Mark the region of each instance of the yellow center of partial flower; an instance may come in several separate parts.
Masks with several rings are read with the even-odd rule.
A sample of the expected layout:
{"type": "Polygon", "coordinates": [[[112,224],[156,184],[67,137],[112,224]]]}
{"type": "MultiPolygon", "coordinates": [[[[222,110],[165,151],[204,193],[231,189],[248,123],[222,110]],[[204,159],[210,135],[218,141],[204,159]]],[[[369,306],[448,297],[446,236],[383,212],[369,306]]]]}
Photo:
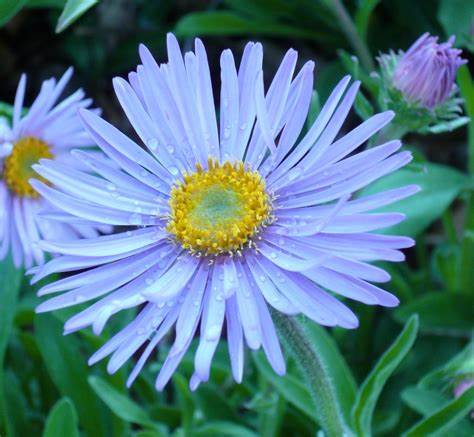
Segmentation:
{"type": "Polygon", "coordinates": [[[222,165],[210,159],[206,171],[198,163],[196,172],[184,176],[184,181],[179,183],[173,188],[170,199],[171,215],[167,225],[167,231],[172,234],[183,247],[193,253],[208,255],[214,255],[226,253],[237,253],[246,246],[252,246],[253,238],[266,225],[271,221],[271,200],[265,189],[265,184],[258,172],[245,169],[243,162],[234,163],[226,162],[222,165]]]}
{"type": "Polygon", "coordinates": [[[41,159],[46,158],[54,158],[48,145],[41,140],[33,137],[23,137],[14,144],[12,152],[4,161],[4,173],[3,177],[8,187],[17,195],[23,197],[37,198],[39,195],[30,185],[29,180],[33,177],[46,182],[43,178],[36,174],[32,167],[35,164],[41,159]]]}

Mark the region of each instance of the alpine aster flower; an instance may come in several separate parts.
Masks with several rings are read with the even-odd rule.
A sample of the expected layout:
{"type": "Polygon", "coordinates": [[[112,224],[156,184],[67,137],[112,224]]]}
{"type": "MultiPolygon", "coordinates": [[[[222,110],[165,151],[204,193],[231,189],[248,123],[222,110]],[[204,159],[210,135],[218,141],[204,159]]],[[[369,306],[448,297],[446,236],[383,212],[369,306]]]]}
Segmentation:
{"type": "Polygon", "coordinates": [[[58,104],[57,102],[72,74],[70,67],[57,83],[54,77],[43,82],[40,92],[26,114],[22,114],[26,83],[26,76],[22,75],[16,92],[11,125],[3,118],[0,128],[0,260],[4,259],[11,250],[14,263],[17,267],[23,264],[27,269],[34,263],[44,263],[44,253],[36,243],[42,238],[58,238],[64,240],[72,238],[97,236],[96,225],[82,221],[54,210],[29,183],[29,179],[35,175],[32,165],[44,158],[52,159],[56,162],[65,162],[71,159],[69,152],[72,147],[90,146],[92,142],[82,125],[77,113],[77,109],[89,107],[92,100],[84,98],[84,92],[80,89],[58,104]],[[53,223],[37,218],[40,212],[58,214],[63,222],[53,223]]]}
{"type": "Polygon", "coordinates": [[[456,72],[459,66],[467,62],[460,57],[461,50],[453,48],[454,36],[450,37],[447,42],[438,44],[438,38],[425,33],[411,46],[407,52],[401,55],[396,65],[393,77],[393,83],[396,88],[401,91],[407,100],[414,103],[418,103],[427,108],[431,109],[447,100],[455,87],[456,72]]]}
{"type": "Polygon", "coordinates": [[[359,323],[351,310],[333,296],[331,292],[372,305],[397,306],[398,298],[371,283],[389,281],[387,272],[368,263],[377,260],[401,261],[405,258],[399,249],[413,245],[411,238],[370,233],[402,221],[403,214],[368,212],[417,192],[415,185],[351,200],[351,195],[373,181],[407,164],[412,159],[409,152],[396,153],[401,143],[396,140],[357,154],[351,153],[392,119],[393,112],[379,113],[336,140],[339,131],[355,99],[359,84],[346,77],[337,85],[309,131],[298,141],[308,112],[313,85],[313,62],[307,62],[294,78],[297,53],[289,49],[265,95],[262,68],[262,45],[248,42],[238,70],[229,49],[221,54],[220,120],[218,128],[206,52],[199,38],[195,43],[195,51],[182,55],[174,35],[168,35],[168,63],[158,65],[146,47],[140,46],[141,65],[129,75],[129,82],[116,77],[114,88],[123,109],[147,151],[91,111],[80,111],[85,125],[99,147],[121,168],[117,169],[93,160],[85,151],[73,153],[98,174],[94,178],[46,160],[35,170],[55,187],[33,180],[33,187],[55,205],[69,213],[94,222],[128,227],[115,235],[65,242],[60,240],[41,242],[42,248],[65,255],[49,262],[33,277],[34,282],[53,272],[86,270],[41,288],[40,295],[67,291],[39,305],[38,312],[50,311],[97,299],[95,303],[65,322],[65,334],[90,326],[97,335],[112,315],[126,308],[141,307],[138,316],[90,357],[90,365],[112,354],[107,370],[114,373],[142,346],[146,345],[127,383],[131,384],[166,333],[175,327],[175,340],[155,383],[159,391],[166,385],[200,327],[200,339],[195,356],[195,371],[190,382],[192,390],[209,378],[211,361],[226,323],[230,361],[235,381],[243,380],[244,340],[251,349],[263,348],[275,372],[284,374],[285,364],[268,306],[289,315],[301,313],[322,325],[355,328],[359,323]]]}

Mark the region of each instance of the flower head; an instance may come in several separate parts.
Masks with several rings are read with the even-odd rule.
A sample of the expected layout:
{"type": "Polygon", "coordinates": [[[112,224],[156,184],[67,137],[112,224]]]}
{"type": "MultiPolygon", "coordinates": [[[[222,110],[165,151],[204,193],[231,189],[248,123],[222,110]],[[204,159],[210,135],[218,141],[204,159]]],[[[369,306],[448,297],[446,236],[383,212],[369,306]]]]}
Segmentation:
{"type": "MultiPolygon", "coordinates": [[[[29,182],[32,177],[37,176],[33,169],[34,165],[44,159],[54,160],[54,164],[65,163],[70,160],[68,151],[73,147],[91,146],[91,139],[84,129],[77,115],[77,109],[89,107],[91,99],[84,99],[84,92],[80,89],[57,105],[57,102],[72,74],[72,69],[68,69],[58,82],[52,78],[43,82],[40,92],[27,112],[23,114],[23,103],[26,85],[26,75],[21,77],[16,94],[11,125],[6,119],[1,119],[0,134],[0,261],[11,251],[15,265],[19,267],[22,263],[28,268],[34,263],[41,264],[44,260],[43,251],[36,245],[41,238],[59,238],[66,239],[81,236],[90,236],[97,235],[97,226],[54,211],[50,204],[42,198],[29,182]],[[64,223],[54,223],[38,217],[39,213],[56,214],[64,223]]],[[[47,179],[40,178],[44,183],[47,179]]]]}
{"type": "Polygon", "coordinates": [[[393,76],[393,85],[400,90],[408,101],[419,104],[427,108],[431,109],[445,102],[451,95],[454,87],[457,69],[467,61],[460,57],[461,50],[453,48],[454,36],[444,43],[438,44],[438,38],[425,33],[410,47],[408,51],[400,56],[397,62],[393,76]]]}
{"type": "Polygon", "coordinates": [[[398,152],[400,141],[392,141],[357,154],[352,153],[393,118],[391,111],[375,115],[350,132],[335,140],[356,96],[359,85],[346,77],[337,85],[309,131],[299,140],[308,113],[313,86],[313,62],[307,62],[294,78],[297,54],[289,49],[265,94],[262,70],[262,46],[258,43],[248,43],[238,69],[229,49],[221,54],[220,120],[218,128],[206,52],[199,38],[193,51],[182,55],[174,35],[168,35],[168,63],[159,66],[145,47],[140,47],[141,64],[127,79],[115,78],[114,89],[126,114],[147,150],[92,112],[81,110],[82,120],[99,147],[115,162],[118,168],[92,160],[87,152],[74,152],[75,157],[92,167],[97,175],[92,178],[78,172],[73,175],[54,171],[54,165],[45,159],[36,171],[55,186],[36,180],[31,185],[57,207],[84,220],[125,227],[115,235],[66,242],[59,240],[41,242],[43,249],[64,254],[48,263],[34,275],[34,282],[53,272],[81,271],[40,289],[40,295],[67,291],[39,305],[38,312],[49,311],[96,299],[95,303],[66,322],[66,334],[90,326],[99,334],[111,316],[125,309],[140,307],[139,314],[89,359],[92,364],[111,354],[107,370],[114,372],[144,345],[143,351],[127,383],[131,384],[166,333],[174,327],[175,341],[155,382],[158,390],[165,386],[200,328],[200,340],[195,356],[195,371],[190,382],[193,389],[209,378],[211,361],[226,324],[230,360],[235,380],[240,382],[243,375],[244,340],[251,349],[263,348],[276,373],[285,373],[285,364],[268,306],[289,315],[301,313],[322,325],[354,328],[359,324],[353,312],[330,292],[372,305],[395,306],[399,299],[371,283],[389,281],[389,274],[369,263],[376,260],[399,261],[405,259],[400,249],[413,245],[411,238],[370,233],[402,221],[403,214],[370,212],[414,193],[418,187],[410,186],[351,200],[351,195],[373,181],[400,168],[411,160],[410,152],[398,152]]]}

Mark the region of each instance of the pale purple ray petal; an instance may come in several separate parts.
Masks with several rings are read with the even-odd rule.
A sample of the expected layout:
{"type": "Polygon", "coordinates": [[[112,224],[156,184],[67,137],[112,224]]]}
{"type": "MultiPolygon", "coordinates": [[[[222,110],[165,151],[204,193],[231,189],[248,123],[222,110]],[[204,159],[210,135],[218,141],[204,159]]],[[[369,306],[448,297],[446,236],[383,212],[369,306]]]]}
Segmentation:
{"type": "Polygon", "coordinates": [[[269,175],[268,180],[271,183],[278,179],[282,175],[286,173],[290,169],[304,156],[317,140],[323,131],[338,106],[340,100],[350,80],[350,76],[345,76],[338,84],[333,91],[324,105],[315,121],[308,132],[292,153],[269,175]]]}
{"type": "Polygon", "coordinates": [[[227,332],[228,348],[232,371],[234,379],[237,383],[241,383],[243,375],[244,365],[244,346],[242,324],[241,325],[235,294],[226,301],[226,310],[227,332]]]}
{"type": "Polygon", "coordinates": [[[146,299],[160,306],[178,297],[195,273],[201,262],[197,257],[188,256],[187,254],[183,254],[182,256],[178,257],[176,263],[170,267],[170,269],[155,281],[150,283],[141,293],[146,299]]]}
{"type": "Polygon", "coordinates": [[[240,109],[239,110],[239,128],[235,145],[235,149],[233,153],[236,159],[242,160],[244,156],[251,133],[254,125],[256,113],[255,100],[253,94],[258,73],[262,69],[263,49],[261,43],[248,43],[245,48],[238,71],[240,109]]]}
{"type": "Polygon", "coordinates": [[[239,263],[236,265],[240,281],[240,285],[237,289],[235,294],[238,311],[244,334],[247,344],[250,348],[256,350],[261,346],[262,338],[261,339],[260,325],[257,302],[253,293],[252,288],[254,288],[252,277],[242,264],[239,263]]]}
{"type": "Polygon", "coordinates": [[[200,334],[200,341],[194,358],[195,372],[201,381],[207,381],[209,378],[211,362],[220,338],[225,314],[225,301],[222,296],[219,297],[220,290],[218,288],[218,280],[214,269],[212,272],[212,280],[208,283],[204,300],[203,313],[201,321],[200,334]]]}
{"type": "Polygon", "coordinates": [[[14,103],[12,123],[12,127],[14,131],[17,131],[18,127],[21,117],[21,112],[23,108],[24,97],[25,93],[26,85],[26,75],[22,74],[18,85],[15,97],[14,103]]]}
{"type": "Polygon", "coordinates": [[[28,268],[32,266],[33,260],[31,250],[31,244],[28,238],[25,226],[23,208],[22,202],[20,198],[15,197],[13,200],[13,218],[16,230],[22,249],[24,260],[25,267],[28,268]]]}
{"type": "Polygon", "coordinates": [[[178,313],[178,307],[176,306],[168,310],[169,312],[165,317],[163,321],[157,330],[157,326],[152,320],[148,321],[143,321],[136,331],[134,336],[129,339],[129,341],[123,342],[112,355],[108,363],[107,368],[108,373],[113,374],[147,341],[151,333],[156,330],[156,339],[155,341],[159,342],[170,329],[176,320],[178,313]]]}
{"type": "Polygon", "coordinates": [[[155,244],[167,237],[167,234],[162,230],[156,227],[149,227],[151,228],[140,229],[133,231],[128,231],[109,236],[101,236],[94,239],[90,239],[75,241],[42,241],[38,244],[45,250],[55,253],[59,253],[67,255],[87,255],[93,257],[124,254],[138,248],[142,248],[152,244],[155,244]]]}
{"type": "Polygon", "coordinates": [[[294,315],[299,313],[299,311],[278,289],[274,284],[272,280],[253,258],[255,257],[251,254],[247,259],[247,266],[253,277],[256,285],[263,296],[268,303],[277,310],[288,315],[294,315]]]}
{"type": "Polygon", "coordinates": [[[202,311],[203,304],[202,303],[205,290],[208,282],[209,272],[209,267],[205,264],[201,264],[198,269],[194,277],[190,283],[184,299],[176,325],[176,336],[175,341],[169,353],[172,356],[182,352],[184,348],[188,345],[195,330],[202,311]]]}
{"type": "Polygon", "coordinates": [[[269,362],[276,373],[281,376],[286,373],[286,366],[276,331],[266,304],[261,295],[256,291],[255,296],[257,303],[261,325],[262,341],[263,348],[269,362]]]}
{"type": "Polygon", "coordinates": [[[86,110],[80,110],[79,113],[83,120],[86,128],[97,144],[109,157],[117,162],[125,170],[142,182],[154,188],[159,188],[164,183],[169,190],[169,185],[172,181],[171,175],[152,157],[148,154],[135,143],[117,129],[90,111],[86,110]],[[124,158],[128,161],[125,167],[124,158]],[[144,172],[145,168],[152,173],[144,172]],[[117,154],[123,158],[118,159],[117,154]]]}
{"type": "Polygon", "coordinates": [[[220,106],[221,110],[220,115],[220,156],[224,161],[234,159],[234,150],[239,128],[239,87],[237,73],[233,56],[231,51],[227,49],[222,52],[220,60],[221,68],[221,102],[220,106]]]}

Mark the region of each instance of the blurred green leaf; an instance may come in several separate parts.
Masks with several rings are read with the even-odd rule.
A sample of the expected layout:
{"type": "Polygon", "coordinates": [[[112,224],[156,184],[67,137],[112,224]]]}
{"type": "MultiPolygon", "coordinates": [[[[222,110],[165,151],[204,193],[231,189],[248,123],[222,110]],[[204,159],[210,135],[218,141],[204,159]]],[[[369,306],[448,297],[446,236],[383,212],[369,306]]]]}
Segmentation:
{"type": "Polygon", "coordinates": [[[282,377],[277,375],[270,366],[262,353],[254,353],[253,357],[259,371],[274,387],[286,400],[312,419],[317,420],[316,413],[316,407],[307,387],[297,378],[289,374],[282,377]]]}
{"type": "Polygon", "coordinates": [[[43,434],[43,437],[61,437],[65,436],[70,437],[79,437],[77,414],[74,405],[70,399],[66,398],[62,398],[52,408],[48,416],[43,434]]]}
{"type": "Polygon", "coordinates": [[[452,389],[455,381],[461,379],[474,373],[474,342],[470,342],[462,351],[442,366],[425,375],[418,385],[423,388],[431,388],[436,387],[442,389],[452,389]]]}
{"type": "Polygon", "coordinates": [[[58,33],[62,32],[64,30],[84,14],[88,10],[99,2],[99,0],[68,0],[59,18],[55,31],[58,33]]]}
{"type": "MultiPolygon", "coordinates": [[[[402,399],[408,406],[423,416],[428,416],[447,405],[450,401],[450,399],[438,392],[433,390],[429,390],[418,387],[409,387],[402,392],[402,399]]],[[[474,430],[468,419],[465,419],[453,424],[444,432],[448,432],[457,437],[471,437],[474,430]]]]}
{"type": "Polygon", "coordinates": [[[357,30],[362,39],[365,40],[367,39],[367,32],[371,15],[376,6],[380,3],[381,0],[360,0],[355,15],[354,19],[357,30]]]}
{"type": "Polygon", "coordinates": [[[303,323],[309,339],[317,354],[327,370],[333,382],[338,404],[341,408],[345,418],[346,423],[350,423],[351,411],[355,401],[357,388],[354,378],[346,362],[339,351],[336,343],[327,330],[315,323],[311,322],[305,320],[303,323]]]}
{"type": "Polygon", "coordinates": [[[251,430],[242,426],[235,424],[231,422],[221,421],[216,421],[214,422],[206,423],[206,424],[194,430],[193,436],[198,437],[256,437],[259,435],[251,430]]]}
{"type": "Polygon", "coordinates": [[[181,374],[177,373],[173,377],[173,382],[176,388],[182,418],[181,422],[183,429],[184,433],[191,433],[192,425],[192,420],[194,412],[195,407],[193,397],[192,397],[186,381],[184,377],[181,374]]]}
{"type": "Polygon", "coordinates": [[[353,410],[352,410],[354,429],[358,436],[367,436],[372,434],[371,428],[372,418],[375,406],[384,386],[388,379],[411,349],[417,336],[419,322],[418,321],[418,316],[413,315],[407,322],[403,330],[394,342],[378,361],[359,389],[353,410]]]}
{"type": "Polygon", "coordinates": [[[121,393],[114,387],[99,377],[92,375],[87,379],[90,385],[96,394],[112,411],[116,415],[127,422],[147,426],[153,427],[154,425],[147,412],[127,396],[121,393]]]}
{"type": "Polygon", "coordinates": [[[375,182],[361,192],[363,196],[407,185],[414,184],[420,186],[421,191],[410,197],[383,208],[378,209],[377,212],[397,211],[406,214],[406,219],[402,222],[383,231],[385,233],[415,236],[419,234],[438,218],[467,185],[469,180],[467,176],[452,168],[437,164],[425,163],[420,166],[411,165],[407,168],[403,168],[375,182]]]}
{"type": "Polygon", "coordinates": [[[474,36],[472,32],[472,27],[474,23],[474,2],[463,0],[441,0],[438,11],[438,18],[444,29],[447,36],[455,35],[457,39],[456,44],[467,47],[472,51],[474,50],[474,36]]]}
{"type": "Polygon", "coordinates": [[[0,262],[0,354],[0,424],[3,429],[8,429],[8,417],[7,406],[4,397],[4,359],[6,350],[11,332],[17,305],[18,296],[20,289],[21,281],[23,277],[23,271],[15,268],[10,257],[0,262]]]}
{"type": "Polygon", "coordinates": [[[176,25],[174,31],[178,37],[187,37],[199,35],[265,35],[291,37],[300,38],[317,39],[322,36],[317,32],[276,22],[251,20],[232,12],[216,11],[211,12],[201,12],[191,13],[181,18],[176,25]]]}
{"type": "Polygon", "coordinates": [[[412,314],[417,313],[420,318],[420,329],[428,332],[451,335],[457,335],[469,337],[472,331],[474,318],[474,295],[471,293],[470,295],[458,293],[436,292],[430,292],[396,309],[394,313],[395,319],[401,322],[405,322],[412,314]]]}
{"type": "Polygon", "coordinates": [[[469,413],[474,406],[474,387],[471,387],[462,394],[461,396],[442,407],[433,414],[419,422],[403,435],[407,437],[416,437],[436,434],[440,434],[448,428],[460,420],[469,413]]]}
{"type": "Polygon", "coordinates": [[[51,378],[60,392],[72,399],[78,411],[80,423],[89,436],[98,435],[107,435],[106,429],[107,425],[102,413],[105,413],[94,393],[87,383],[88,368],[83,357],[78,352],[82,349],[77,337],[72,336],[64,337],[61,332],[62,324],[51,315],[40,315],[35,318],[34,326],[36,341],[46,367],[51,378]]]}
{"type": "Polygon", "coordinates": [[[14,17],[26,4],[27,0],[0,0],[0,26],[4,25],[14,17]]]}

